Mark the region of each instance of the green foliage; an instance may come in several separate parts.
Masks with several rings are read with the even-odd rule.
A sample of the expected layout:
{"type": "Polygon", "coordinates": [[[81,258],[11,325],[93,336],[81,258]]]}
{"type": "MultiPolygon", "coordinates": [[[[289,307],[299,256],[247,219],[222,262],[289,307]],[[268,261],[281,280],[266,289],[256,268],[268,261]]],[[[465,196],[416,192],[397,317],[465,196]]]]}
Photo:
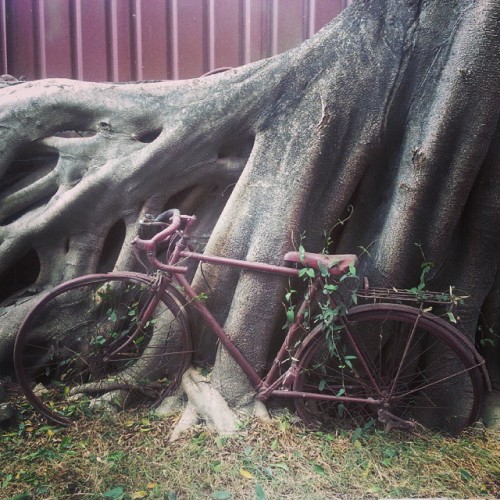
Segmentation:
{"type": "MultiPolygon", "coordinates": [[[[321,324],[326,336],[330,354],[336,358],[341,368],[353,369],[352,362],[356,357],[345,355],[337,345],[340,339],[338,333],[344,328],[338,320],[339,316],[345,314],[350,306],[358,303],[357,290],[349,290],[349,282],[353,279],[357,281],[357,272],[354,262],[350,264],[348,271],[338,278],[331,274],[331,267],[335,266],[336,262],[326,265],[318,260],[318,270],[305,265],[306,252],[302,242],[305,236],[301,236],[301,244],[298,246],[299,258],[304,267],[299,270],[298,276],[308,288],[301,298],[296,289],[290,287],[285,296],[286,322],[282,329],[288,329],[297,319],[298,302],[309,300],[308,291],[314,280],[320,279],[322,288],[320,297],[309,307],[313,309],[314,315],[307,309],[300,324],[305,332],[311,331],[312,326],[321,324]],[[346,295],[348,299],[347,304],[344,299],[346,295]]],[[[297,348],[303,338],[299,340],[294,347],[297,348]]],[[[320,390],[324,389],[320,381],[320,390]]]]}
{"type": "MultiPolygon", "coordinates": [[[[425,255],[420,244],[414,244],[419,248],[423,258],[423,261],[421,265],[421,272],[419,282],[415,287],[410,288],[406,291],[414,295],[414,298],[423,305],[432,300],[447,306],[447,310],[446,310],[440,314],[451,323],[457,325],[459,318],[455,312],[456,307],[464,304],[464,300],[467,296],[460,296],[455,293],[454,287],[450,286],[449,288],[449,292],[443,292],[439,293],[433,292],[429,292],[427,288],[427,282],[430,272],[434,267],[434,263],[426,260],[425,255]]],[[[433,307],[427,307],[424,311],[433,311],[433,307]]]]}
{"type": "Polygon", "coordinates": [[[434,263],[430,262],[423,262],[421,265],[421,271],[420,280],[419,284],[415,287],[409,289],[409,292],[413,293],[417,295],[424,290],[425,290],[426,286],[426,280],[429,273],[434,266],[434,263]]]}
{"type": "Polygon", "coordinates": [[[487,349],[492,349],[499,345],[500,341],[500,334],[498,330],[493,326],[486,325],[482,320],[478,326],[477,332],[477,336],[479,344],[482,348],[487,349]]]}
{"type": "Polygon", "coordinates": [[[119,500],[123,499],[125,495],[125,491],[123,487],[119,486],[117,486],[103,493],[103,497],[115,500],[119,500]]]}

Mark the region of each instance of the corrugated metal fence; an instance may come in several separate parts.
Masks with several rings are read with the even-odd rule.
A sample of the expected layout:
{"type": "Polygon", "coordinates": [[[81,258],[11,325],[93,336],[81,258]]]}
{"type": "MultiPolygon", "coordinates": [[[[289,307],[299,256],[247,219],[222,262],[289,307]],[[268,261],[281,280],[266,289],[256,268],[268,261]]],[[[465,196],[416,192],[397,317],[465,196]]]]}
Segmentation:
{"type": "Polygon", "coordinates": [[[64,77],[93,81],[128,81],[150,79],[175,79],[195,77],[219,67],[240,65],[280,53],[301,43],[341,12],[353,0],[0,0],[0,74],[8,73],[17,77],[25,76],[29,80],[50,77],[64,77]]]}

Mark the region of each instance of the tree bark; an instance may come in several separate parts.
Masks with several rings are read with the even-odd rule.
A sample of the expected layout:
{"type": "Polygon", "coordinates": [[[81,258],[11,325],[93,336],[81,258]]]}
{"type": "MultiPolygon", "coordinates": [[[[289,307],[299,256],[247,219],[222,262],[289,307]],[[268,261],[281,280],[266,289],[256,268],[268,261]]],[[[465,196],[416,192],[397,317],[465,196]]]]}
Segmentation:
{"type": "MultiPolygon", "coordinates": [[[[302,236],[307,251],[321,251],[332,227],[336,226],[327,247],[330,252],[361,254],[361,272],[376,286],[411,287],[418,283],[422,260],[435,263],[427,286],[438,291],[453,286],[469,297],[460,311],[460,328],[473,340],[483,304],[488,304],[482,321],[498,329],[499,296],[500,117],[500,4],[495,0],[428,1],[374,0],[355,2],[327,27],[297,48],[279,56],[205,78],[187,81],[120,84],[49,80],[7,85],[0,92],[0,271],[7,274],[24,255],[35,255],[41,271],[26,287],[6,295],[0,351],[8,354],[17,323],[32,295],[71,277],[100,270],[137,268],[129,247],[140,217],[176,203],[185,212],[195,213],[200,221],[197,236],[209,254],[280,264],[284,253],[295,248],[302,236]],[[21,168],[29,157],[33,167],[24,172],[21,168]]],[[[207,304],[251,363],[260,370],[265,369],[284,320],[283,296],[286,280],[206,265],[193,276],[194,285],[208,294],[207,304]]],[[[212,382],[231,406],[246,406],[254,395],[245,377],[223,349],[217,352],[213,335],[197,325],[197,362],[213,364],[212,382]]]]}

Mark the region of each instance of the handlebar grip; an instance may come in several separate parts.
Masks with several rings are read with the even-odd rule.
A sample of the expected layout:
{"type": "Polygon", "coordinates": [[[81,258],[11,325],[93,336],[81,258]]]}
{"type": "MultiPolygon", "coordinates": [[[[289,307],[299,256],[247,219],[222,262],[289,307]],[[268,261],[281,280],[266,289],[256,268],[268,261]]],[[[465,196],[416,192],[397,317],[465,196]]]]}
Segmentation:
{"type": "Polygon", "coordinates": [[[180,217],[180,213],[179,209],[174,208],[165,211],[158,215],[154,220],[157,222],[168,222],[173,218],[180,217]]]}

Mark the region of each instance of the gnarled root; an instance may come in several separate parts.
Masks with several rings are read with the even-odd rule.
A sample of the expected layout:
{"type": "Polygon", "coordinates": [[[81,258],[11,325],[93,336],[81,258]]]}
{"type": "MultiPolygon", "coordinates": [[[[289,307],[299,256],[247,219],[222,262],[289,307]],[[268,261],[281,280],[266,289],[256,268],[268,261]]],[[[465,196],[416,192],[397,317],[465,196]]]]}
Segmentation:
{"type": "MultiPolygon", "coordinates": [[[[174,441],[179,438],[181,434],[200,422],[205,423],[208,428],[222,435],[231,435],[237,432],[239,422],[238,418],[220,393],[212,385],[209,379],[194,368],[190,368],[183,374],[181,385],[181,394],[167,398],[155,412],[160,415],[165,415],[178,409],[179,400],[184,394],[187,398],[187,402],[181,417],[171,434],[169,440],[174,441]]],[[[242,410],[246,413],[251,413],[260,418],[269,418],[264,405],[257,401],[242,410]]]]}
{"type": "MultiPolygon", "coordinates": [[[[218,390],[214,388],[209,378],[204,376],[196,368],[191,367],[183,374],[181,383],[175,394],[167,396],[156,410],[156,414],[162,416],[183,411],[181,416],[170,436],[169,441],[175,441],[185,432],[199,423],[203,423],[211,430],[218,434],[227,436],[236,433],[239,427],[239,418],[218,390]]],[[[142,389],[147,393],[148,383],[143,387],[138,386],[134,381],[133,373],[131,370],[122,380],[105,380],[83,384],[72,389],[70,395],[76,398],[83,394],[102,393],[92,401],[91,406],[113,412],[127,406],[126,401],[130,396],[130,391],[137,391],[142,389]]],[[[238,413],[266,420],[270,418],[264,403],[259,401],[253,401],[245,407],[238,407],[238,413]]]]}

